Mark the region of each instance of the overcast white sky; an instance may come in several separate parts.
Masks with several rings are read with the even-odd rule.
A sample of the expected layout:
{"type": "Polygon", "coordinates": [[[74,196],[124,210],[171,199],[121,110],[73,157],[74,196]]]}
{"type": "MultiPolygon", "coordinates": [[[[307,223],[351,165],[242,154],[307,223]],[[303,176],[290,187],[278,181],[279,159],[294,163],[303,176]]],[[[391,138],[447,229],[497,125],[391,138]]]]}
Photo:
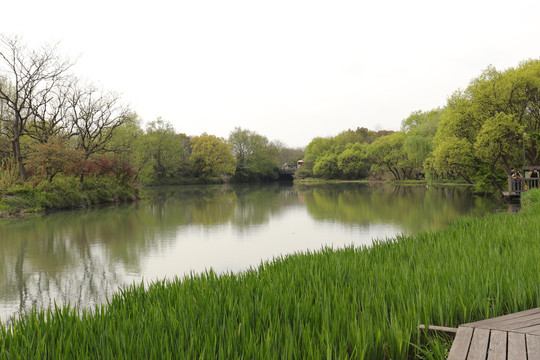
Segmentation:
{"type": "Polygon", "coordinates": [[[540,57],[540,0],[457,0],[323,1],[305,0],[239,1],[235,0],[151,1],[103,0],[84,1],[68,0],[19,0],[2,3],[1,10],[0,33],[18,35],[31,44],[59,42],[64,55],[79,59],[75,68],[77,75],[107,89],[119,92],[124,100],[146,122],[162,117],[173,124],[178,132],[196,136],[204,132],[226,138],[235,127],[239,126],[294,147],[307,145],[316,136],[333,136],[344,130],[361,128],[398,130],[403,119],[416,110],[428,110],[445,105],[447,97],[457,89],[466,87],[470,80],[491,64],[501,70],[518,65],[520,61],[540,57]]]}

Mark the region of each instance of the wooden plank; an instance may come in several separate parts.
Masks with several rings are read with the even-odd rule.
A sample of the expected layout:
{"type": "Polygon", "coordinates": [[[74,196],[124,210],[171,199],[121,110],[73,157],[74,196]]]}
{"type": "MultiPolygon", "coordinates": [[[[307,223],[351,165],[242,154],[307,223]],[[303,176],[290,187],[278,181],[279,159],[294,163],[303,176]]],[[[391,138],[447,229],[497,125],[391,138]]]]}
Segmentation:
{"type": "Polygon", "coordinates": [[[538,336],[526,334],[526,344],[527,350],[528,360],[540,360],[540,336],[538,336]]]}
{"type": "Polygon", "coordinates": [[[533,327],[521,329],[516,330],[516,332],[519,332],[534,335],[540,336],[540,329],[536,326],[534,327],[533,327]]]}
{"type": "Polygon", "coordinates": [[[526,343],[525,338],[525,334],[516,333],[508,332],[508,359],[517,360],[527,360],[526,343]]]}
{"type": "Polygon", "coordinates": [[[521,319],[528,316],[532,316],[536,314],[540,313],[540,308],[534,308],[532,309],[523,311],[490,318],[466,324],[461,324],[468,326],[476,327],[480,325],[485,325],[505,321],[516,319],[521,319]]]}
{"type": "Polygon", "coordinates": [[[448,360],[463,360],[467,359],[467,356],[473,332],[473,328],[469,327],[465,327],[459,326],[455,339],[449,353],[448,360]]]}
{"type": "Polygon", "coordinates": [[[503,326],[505,330],[507,330],[511,331],[520,329],[523,330],[530,329],[535,330],[531,328],[539,327],[540,325],[540,316],[536,318],[529,318],[522,320],[524,321],[516,322],[518,321],[514,322],[511,323],[498,325],[499,326],[503,326]]]}
{"type": "Polygon", "coordinates": [[[540,325],[535,325],[533,326],[524,327],[517,329],[511,331],[517,332],[535,335],[540,335],[540,325]]]}
{"type": "Polygon", "coordinates": [[[422,324],[418,326],[419,329],[425,332],[428,336],[441,335],[451,339],[455,338],[458,329],[456,328],[439,326],[431,325],[426,326],[422,324]]]}
{"type": "Polygon", "coordinates": [[[496,330],[491,331],[488,351],[488,355],[487,360],[506,360],[507,344],[507,332],[496,330]]]}
{"type": "Polygon", "coordinates": [[[540,307],[529,310],[461,325],[458,329],[454,343],[450,351],[448,359],[453,360],[472,360],[476,359],[489,360],[540,360],[540,307]]]}
{"type": "Polygon", "coordinates": [[[489,341],[490,335],[490,330],[486,329],[480,329],[478,328],[474,330],[467,358],[467,360],[485,360],[488,348],[489,341]]]}
{"type": "MultiPolygon", "coordinates": [[[[536,325],[540,325],[540,313],[536,314],[528,315],[517,318],[513,318],[489,323],[489,328],[494,329],[507,330],[511,330],[528,327],[536,325]]],[[[484,327],[483,325],[478,327],[484,327]]]]}
{"type": "Polygon", "coordinates": [[[527,310],[519,312],[491,318],[465,324],[462,324],[462,326],[477,327],[484,325],[487,325],[501,321],[518,318],[535,314],[540,312],[540,308],[535,308],[533,309],[527,310]]]}

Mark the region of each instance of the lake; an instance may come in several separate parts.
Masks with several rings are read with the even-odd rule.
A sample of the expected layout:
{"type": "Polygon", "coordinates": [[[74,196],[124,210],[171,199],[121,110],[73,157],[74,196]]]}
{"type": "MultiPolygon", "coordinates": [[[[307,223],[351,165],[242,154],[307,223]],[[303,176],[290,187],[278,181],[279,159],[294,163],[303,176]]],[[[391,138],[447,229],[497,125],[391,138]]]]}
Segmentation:
{"type": "Polygon", "coordinates": [[[466,215],[480,216],[488,212],[506,210],[496,198],[476,196],[466,187],[396,186],[381,184],[342,183],[313,185],[274,184],[251,186],[188,186],[147,188],[148,199],[125,205],[107,206],[0,220],[0,321],[7,321],[10,317],[34,307],[39,309],[68,303],[87,308],[102,303],[122,286],[205,271],[212,268],[217,272],[239,272],[281,256],[297,252],[316,251],[323,247],[370,246],[374,240],[384,240],[402,233],[407,234],[440,229],[453,220],[466,215]]]}

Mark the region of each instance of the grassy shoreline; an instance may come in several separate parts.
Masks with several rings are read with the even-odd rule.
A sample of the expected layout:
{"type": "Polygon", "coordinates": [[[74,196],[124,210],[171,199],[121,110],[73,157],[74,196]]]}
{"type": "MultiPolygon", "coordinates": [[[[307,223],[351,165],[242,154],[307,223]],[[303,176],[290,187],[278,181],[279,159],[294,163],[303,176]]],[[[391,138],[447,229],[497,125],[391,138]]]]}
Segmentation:
{"type": "Polygon", "coordinates": [[[0,193],[0,218],[13,216],[39,213],[58,210],[80,208],[101,204],[133,201],[139,198],[140,189],[131,184],[120,181],[116,177],[102,176],[86,176],[82,182],[74,177],[58,175],[52,182],[42,181],[38,184],[24,183],[12,185],[0,193]]]}
{"type": "Polygon", "coordinates": [[[370,248],[323,249],[317,252],[285,256],[238,274],[217,275],[211,272],[168,281],[157,282],[149,286],[135,285],[122,290],[105,305],[81,312],[67,307],[22,315],[11,324],[0,324],[0,358],[258,358],[271,359],[294,358],[355,358],[376,359],[444,358],[450,344],[436,339],[420,347],[419,323],[450,326],[540,306],[540,263],[537,255],[540,242],[540,226],[539,193],[531,190],[524,195],[524,212],[517,214],[490,214],[481,218],[459,219],[444,230],[377,242],[370,248]]]}
{"type": "Polygon", "coordinates": [[[432,186],[457,186],[472,187],[475,185],[462,182],[447,181],[419,180],[354,180],[332,179],[310,178],[305,178],[303,179],[295,179],[294,182],[296,184],[309,185],[313,184],[344,183],[354,183],[377,184],[384,184],[410,186],[423,186],[427,185],[432,186]]]}

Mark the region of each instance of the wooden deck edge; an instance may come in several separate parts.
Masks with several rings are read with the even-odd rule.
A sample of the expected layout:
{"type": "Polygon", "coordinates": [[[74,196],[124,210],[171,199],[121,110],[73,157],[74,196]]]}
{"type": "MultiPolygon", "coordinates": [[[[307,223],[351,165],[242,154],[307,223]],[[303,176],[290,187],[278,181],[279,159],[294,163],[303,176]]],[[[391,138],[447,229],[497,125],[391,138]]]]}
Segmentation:
{"type": "Polygon", "coordinates": [[[441,335],[452,339],[455,338],[456,334],[458,330],[457,328],[439,326],[431,325],[426,325],[422,324],[418,326],[418,329],[421,330],[429,336],[432,336],[437,335],[441,336],[441,335]]]}
{"type": "Polygon", "coordinates": [[[515,192],[503,191],[502,194],[504,197],[520,197],[521,193],[522,192],[515,192]]]}

